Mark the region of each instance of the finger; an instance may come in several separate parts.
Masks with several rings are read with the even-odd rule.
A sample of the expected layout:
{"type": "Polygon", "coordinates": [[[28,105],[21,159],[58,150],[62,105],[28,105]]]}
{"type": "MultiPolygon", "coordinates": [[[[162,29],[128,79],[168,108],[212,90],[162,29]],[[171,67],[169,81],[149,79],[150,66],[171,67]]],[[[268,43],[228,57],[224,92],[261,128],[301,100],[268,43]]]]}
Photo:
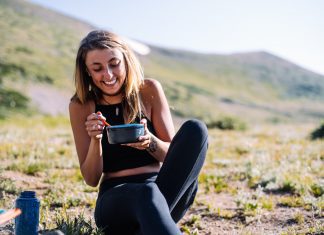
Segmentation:
{"type": "Polygon", "coordinates": [[[102,138],[102,131],[92,131],[88,132],[88,134],[92,139],[94,137],[99,139],[102,138]]]}
{"type": "Polygon", "coordinates": [[[142,147],[142,146],[136,143],[128,143],[126,144],[122,144],[122,145],[134,148],[139,149],[143,148],[142,147]]]}
{"type": "Polygon", "coordinates": [[[141,147],[148,148],[150,143],[150,142],[151,141],[147,140],[143,142],[142,141],[141,147]]]}
{"type": "Polygon", "coordinates": [[[138,141],[141,142],[145,141],[150,139],[150,135],[148,134],[146,135],[145,135],[138,137],[138,141]]]}
{"type": "Polygon", "coordinates": [[[95,136],[97,139],[101,139],[103,135],[101,134],[99,134],[95,136]]]}
{"type": "Polygon", "coordinates": [[[101,119],[107,120],[106,119],[99,110],[97,113],[96,113],[98,118],[101,119]]]}
{"type": "Polygon", "coordinates": [[[95,131],[102,131],[103,129],[103,125],[100,121],[100,123],[96,123],[92,126],[92,130],[95,131]]]}
{"type": "Polygon", "coordinates": [[[97,119],[97,120],[86,121],[85,123],[86,127],[91,127],[89,129],[95,125],[99,125],[104,126],[103,122],[102,121],[97,119]]]}
{"type": "Polygon", "coordinates": [[[137,146],[139,145],[133,147],[139,150],[144,150],[146,148],[143,146],[137,146]]]}
{"type": "Polygon", "coordinates": [[[92,123],[88,123],[86,128],[88,132],[89,131],[95,131],[96,129],[97,124],[92,123]]]}
{"type": "Polygon", "coordinates": [[[147,124],[147,120],[148,119],[144,118],[142,119],[141,119],[140,123],[144,125],[145,134],[148,133],[147,124]]]}
{"type": "Polygon", "coordinates": [[[94,120],[94,119],[98,119],[98,115],[96,113],[92,113],[87,117],[87,121],[94,120]]]}
{"type": "Polygon", "coordinates": [[[135,146],[136,148],[141,149],[145,149],[149,147],[150,141],[151,140],[146,139],[148,140],[141,141],[143,142],[138,142],[135,146]]]}

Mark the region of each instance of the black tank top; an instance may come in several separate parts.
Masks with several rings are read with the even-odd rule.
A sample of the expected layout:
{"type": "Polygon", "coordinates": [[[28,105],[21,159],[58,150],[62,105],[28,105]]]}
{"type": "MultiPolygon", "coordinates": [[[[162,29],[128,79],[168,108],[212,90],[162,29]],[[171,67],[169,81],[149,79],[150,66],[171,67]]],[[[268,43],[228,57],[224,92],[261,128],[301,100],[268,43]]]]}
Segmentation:
{"type": "MultiPolygon", "coordinates": [[[[121,170],[134,168],[143,166],[158,162],[156,159],[145,150],[139,150],[131,147],[125,146],[118,144],[109,144],[106,129],[103,129],[103,136],[101,142],[102,146],[103,168],[103,172],[115,172],[121,170]]],[[[106,118],[107,122],[112,125],[117,125],[124,124],[122,104],[105,105],[96,104],[96,112],[100,111],[106,118]]],[[[154,128],[151,122],[147,118],[147,126],[151,133],[155,134],[154,128]]],[[[135,119],[135,123],[140,123],[139,117],[135,119]]]]}

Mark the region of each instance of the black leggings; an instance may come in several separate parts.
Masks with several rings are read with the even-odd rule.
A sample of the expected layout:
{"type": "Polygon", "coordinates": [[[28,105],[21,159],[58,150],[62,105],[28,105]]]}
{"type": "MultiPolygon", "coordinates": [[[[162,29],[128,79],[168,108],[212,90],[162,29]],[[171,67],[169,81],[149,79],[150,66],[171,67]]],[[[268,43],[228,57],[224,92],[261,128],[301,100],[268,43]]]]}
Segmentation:
{"type": "Polygon", "coordinates": [[[205,124],[197,120],[189,120],[183,124],[171,142],[167,155],[159,173],[150,173],[109,179],[104,181],[100,186],[95,212],[95,220],[98,227],[103,228],[106,234],[112,235],[116,234],[131,235],[137,234],[146,235],[176,235],[181,233],[176,224],[184,215],[194,200],[197,191],[198,183],[198,175],[203,165],[206,155],[208,144],[208,133],[205,124]]]}

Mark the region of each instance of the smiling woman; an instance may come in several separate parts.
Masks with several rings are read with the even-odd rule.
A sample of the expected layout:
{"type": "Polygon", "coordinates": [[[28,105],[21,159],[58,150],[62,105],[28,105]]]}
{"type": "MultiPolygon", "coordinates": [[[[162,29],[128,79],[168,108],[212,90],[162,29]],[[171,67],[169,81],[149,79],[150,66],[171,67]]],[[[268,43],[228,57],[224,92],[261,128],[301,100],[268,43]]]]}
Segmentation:
{"type": "Polygon", "coordinates": [[[122,53],[117,49],[96,49],[88,52],[85,60],[87,68],[88,74],[92,79],[93,83],[100,89],[104,95],[109,97],[112,99],[120,94],[126,77],[126,72],[125,65],[122,53]]]}
{"type": "MultiPolygon", "coordinates": [[[[85,182],[91,186],[97,186],[100,181],[99,193],[95,211],[96,224],[108,234],[158,234],[171,235],[182,234],[176,224],[184,215],[193,202],[197,191],[197,178],[205,159],[207,148],[207,132],[206,125],[197,120],[190,120],[184,123],[174,137],[174,128],[168,103],[163,90],[159,82],[153,79],[145,79],[140,65],[134,54],[120,37],[110,32],[100,30],[91,32],[81,41],[76,60],[75,80],[76,92],[72,98],[69,107],[71,124],[74,136],[81,172],[85,182]],[[112,141],[104,130],[106,122],[113,127],[140,126],[141,131],[134,143],[128,143],[121,141],[112,141]],[[130,125],[124,124],[137,123],[130,125]]],[[[124,132],[118,131],[114,134],[114,140],[120,140],[124,132]]]]}

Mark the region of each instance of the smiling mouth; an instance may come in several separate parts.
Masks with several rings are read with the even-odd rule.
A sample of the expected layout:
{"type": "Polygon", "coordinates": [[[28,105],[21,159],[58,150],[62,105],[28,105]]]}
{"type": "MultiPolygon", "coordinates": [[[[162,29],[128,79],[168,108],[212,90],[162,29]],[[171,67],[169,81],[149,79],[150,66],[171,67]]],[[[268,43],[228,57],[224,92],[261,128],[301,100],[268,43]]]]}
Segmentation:
{"type": "Polygon", "coordinates": [[[110,85],[110,86],[115,84],[117,81],[116,77],[115,79],[113,79],[109,81],[104,81],[102,82],[106,85],[110,85]]]}

